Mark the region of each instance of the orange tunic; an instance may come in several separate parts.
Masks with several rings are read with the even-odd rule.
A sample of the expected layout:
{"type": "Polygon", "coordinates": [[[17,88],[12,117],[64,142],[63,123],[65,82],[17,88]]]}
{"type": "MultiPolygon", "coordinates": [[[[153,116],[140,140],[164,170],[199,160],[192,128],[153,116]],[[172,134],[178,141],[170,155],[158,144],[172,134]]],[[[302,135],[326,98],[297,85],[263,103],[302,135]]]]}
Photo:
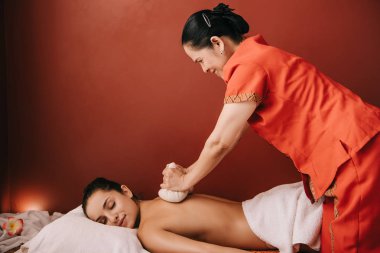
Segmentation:
{"type": "MultiPolygon", "coordinates": [[[[330,186],[340,166],[350,159],[347,150],[353,153],[357,152],[372,138],[380,131],[380,109],[364,102],[361,98],[345,87],[326,76],[302,58],[268,45],[261,36],[257,35],[244,40],[223,68],[223,77],[227,85],[224,103],[232,103],[252,100],[261,103],[248,121],[253,129],[261,136],[283,153],[292,159],[297,169],[304,175],[309,175],[314,185],[314,198],[319,199],[330,186]]],[[[310,192],[307,192],[311,199],[310,192]]],[[[303,177],[305,182],[307,177],[303,177]]]]}

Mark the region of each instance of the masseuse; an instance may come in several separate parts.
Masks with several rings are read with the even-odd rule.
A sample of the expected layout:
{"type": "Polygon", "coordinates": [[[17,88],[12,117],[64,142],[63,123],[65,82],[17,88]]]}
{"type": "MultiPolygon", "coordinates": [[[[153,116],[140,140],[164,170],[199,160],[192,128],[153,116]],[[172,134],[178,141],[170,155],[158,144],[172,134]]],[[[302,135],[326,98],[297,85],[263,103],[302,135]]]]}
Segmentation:
{"type": "Polygon", "coordinates": [[[202,10],[191,15],[185,24],[182,35],[183,48],[192,61],[199,63],[204,73],[212,73],[223,79],[227,85],[224,100],[224,106],[214,129],[206,142],[198,160],[189,167],[175,170],[165,169],[162,188],[180,191],[188,190],[214,169],[233,148],[248,126],[283,153],[291,158],[302,177],[306,193],[312,202],[325,195],[322,232],[322,252],[380,252],[380,193],[380,109],[363,101],[358,95],[328,77],[302,58],[268,45],[261,35],[244,38],[250,27],[245,20],[226,5],[220,4],[212,10],[202,10]]]}

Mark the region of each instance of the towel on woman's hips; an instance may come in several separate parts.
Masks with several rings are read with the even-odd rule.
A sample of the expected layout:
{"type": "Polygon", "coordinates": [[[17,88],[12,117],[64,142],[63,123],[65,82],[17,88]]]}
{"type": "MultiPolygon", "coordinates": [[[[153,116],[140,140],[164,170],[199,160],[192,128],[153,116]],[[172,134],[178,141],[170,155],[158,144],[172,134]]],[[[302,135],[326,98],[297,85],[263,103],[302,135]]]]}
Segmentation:
{"type": "Polygon", "coordinates": [[[305,194],[302,181],[297,183],[281,185],[259,194],[253,198],[242,203],[244,213],[251,229],[258,237],[267,243],[279,249],[280,253],[292,253],[301,244],[305,244],[318,251],[320,247],[320,236],[322,213],[322,206],[323,200],[321,199],[312,204],[305,194]]]}

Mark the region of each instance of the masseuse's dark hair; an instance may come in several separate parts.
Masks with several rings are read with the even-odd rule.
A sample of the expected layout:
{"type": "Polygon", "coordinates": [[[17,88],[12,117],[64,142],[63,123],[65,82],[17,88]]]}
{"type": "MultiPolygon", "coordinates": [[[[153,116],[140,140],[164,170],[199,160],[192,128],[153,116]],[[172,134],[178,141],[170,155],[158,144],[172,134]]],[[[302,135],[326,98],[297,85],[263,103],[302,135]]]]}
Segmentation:
{"type": "MultiPolygon", "coordinates": [[[[101,177],[98,177],[91,182],[84,188],[83,193],[82,204],[82,208],[86,216],[87,216],[87,212],[86,211],[88,199],[98,190],[109,191],[114,190],[120,193],[124,193],[121,187],[121,184],[115,182],[101,177]]],[[[137,201],[137,196],[133,195],[132,199],[137,201]]]]}
{"type": "Polygon", "coordinates": [[[227,36],[235,42],[240,43],[243,39],[243,35],[249,31],[249,24],[239,15],[234,13],[232,8],[231,10],[228,5],[221,3],[211,10],[207,9],[199,11],[191,15],[186,22],[182,34],[182,45],[189,43],[193,47],[198,48],[211,47],[212,45],[209,39],[213,36],[227,36]]]}

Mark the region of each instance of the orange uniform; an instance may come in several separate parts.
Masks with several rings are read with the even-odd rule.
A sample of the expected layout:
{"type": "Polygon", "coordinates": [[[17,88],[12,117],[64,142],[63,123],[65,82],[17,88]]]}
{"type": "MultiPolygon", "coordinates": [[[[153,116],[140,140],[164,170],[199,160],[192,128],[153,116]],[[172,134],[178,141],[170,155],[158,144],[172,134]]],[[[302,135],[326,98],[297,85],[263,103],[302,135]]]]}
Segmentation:
{"type": "Polygon", "coordinates": [[[261,103],[248,121],[256,132],[283,153],[291,158],[302,176],[306,192],[312,201],[321,197],[327,195],[324,207],[322,238],[322,252],[380,252],[380,241],[373,237],[380,235],[380,196],[377,192],[380,187],[380,109],[363,101],[357,95],[317,70],[315,66],[297,56],[268,45],[261,36],[257,35],[244,40],[223,68],[223,77],[227,85],[224,103],[233,103],[247,101],[254,101],[261,103]]]}

